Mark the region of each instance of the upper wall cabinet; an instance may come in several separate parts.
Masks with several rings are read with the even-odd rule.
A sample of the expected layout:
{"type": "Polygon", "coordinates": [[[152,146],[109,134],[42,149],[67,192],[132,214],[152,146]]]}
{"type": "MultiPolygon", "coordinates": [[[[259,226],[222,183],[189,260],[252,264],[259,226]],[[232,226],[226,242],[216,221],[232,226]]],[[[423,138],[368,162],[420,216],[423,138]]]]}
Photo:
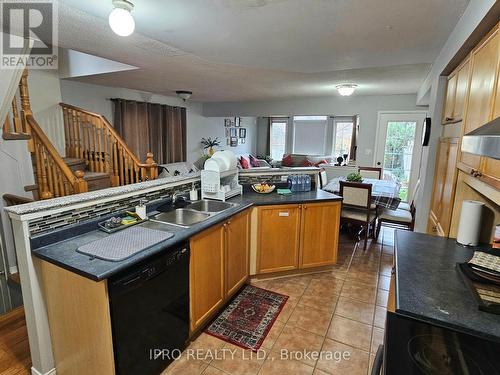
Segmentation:
{"type": "MultiPolygon", "coordinates": [[[[500,56],[499,49],[499,45],[498,24],[481,43],[472,51],[470,65],[471,63],[470,85],[465,119],[463,129],[463,134],[467,134],[485,124],[493,118],[494,108],[493,108],[497,79],[498,81],[498,69],[500,56]]],[[[484,164],[480,156],[466,153],[462,153],[461,158],[461,162],[471,169],[471,174],[477,174],[484,164]]]]}
{"type": "Polygon", "coordinates": [[[442,123],[445,125],[462,121],[464,111],[465,101],[468,89],[469,77],[469,60],[467,59],[448,77],[444,109],[442,123]]]}
{"type": "Polygon", "coordinates": [[[451,123],[453,120],[453,115],[455,102],[455,98],[457,83],[458,75],[455,70],[449,77],[448,75],[447,83],[444,109],[442,123],[445,124],[451,123]]]}

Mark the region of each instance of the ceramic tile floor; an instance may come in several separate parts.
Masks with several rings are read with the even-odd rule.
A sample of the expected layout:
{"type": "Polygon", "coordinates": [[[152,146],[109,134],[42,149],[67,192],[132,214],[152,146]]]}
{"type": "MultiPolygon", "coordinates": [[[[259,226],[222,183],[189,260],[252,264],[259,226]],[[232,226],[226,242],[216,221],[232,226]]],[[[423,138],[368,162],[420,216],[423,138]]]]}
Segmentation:
{"type": "Polygon", "coordinates": [[[365,252],[348,239],[342,238],[339,247],[338,263],[332,271],[307,275],[286,277],[268,280],[252,281],[254,285],[291,296],[257,354],[205,334],[200,335],[189,347],[191,356],[184,352],[181,358],[170,366],[163,374],[210,375],[222,375],[313,374],[318,375],[331,374],[368,375],[378,347],[383,341],[390,274],[393,261],[393,230],[383,228],[377,242],[373,242],[365,252]],[[322,352],[324,357],[316,358],[298,354],[292,359],[281,353],[303,352],[322,352]],[[341,355],[345,358],[334,357],[341,355]]]}

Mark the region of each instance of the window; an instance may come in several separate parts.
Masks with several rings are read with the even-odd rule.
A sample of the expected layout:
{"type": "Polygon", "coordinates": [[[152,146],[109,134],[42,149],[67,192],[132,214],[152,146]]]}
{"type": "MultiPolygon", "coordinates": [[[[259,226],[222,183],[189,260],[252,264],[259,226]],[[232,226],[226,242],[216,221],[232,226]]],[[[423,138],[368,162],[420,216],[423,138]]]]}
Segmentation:
{"type": "Polygon", "coordinates": [[[327,143],[328,116],[294,116],[293,121],[293,153],[311,155],[324,155],[326,151],[327,143]]]}
{"type": "Polygon", "coordinates": [[[269,144],[271,157],[275,160],[281,160],[284,153],[290,153],[310,155],[319,155],[323,156],[330,155],[336,157],[346,154],[350,154],[352,140],[353,130],[355,123],[354,117],[350,116],[336,117],[325,115],[311,115],[305,116],[301,115],[290,118],[278,117],[271,118],[269,144]]]}
{"type": "Polygon", "coordinates": [[[285,153],[286,143],[286,137],[287,119],[271,119],[270,134],[270,155],[273,160],[281,160],[285,153]]]}
{"type": "Polygon", "coordinates": [[[335,121],[334,124],[334,139],[333,156],[337,157],[345,154],[349,154],[350,152],[352,138],[353,126],[354,126],[353,122],[335,121]]]}

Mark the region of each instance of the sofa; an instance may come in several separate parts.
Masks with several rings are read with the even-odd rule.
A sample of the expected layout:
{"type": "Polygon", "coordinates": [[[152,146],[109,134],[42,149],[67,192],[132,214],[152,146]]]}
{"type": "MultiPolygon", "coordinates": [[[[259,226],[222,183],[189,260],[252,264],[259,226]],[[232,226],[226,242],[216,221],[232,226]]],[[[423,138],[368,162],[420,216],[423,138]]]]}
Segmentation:
{"type": "Polygon", "coordinates": [[[324,164],[328,164],[328,165],[332,163],[334,158],[330,155],[316,155],[298,154],[292,153],[283,155],[281,162],[281,167],[309,167],[314,166],[318,167],[324,164]]]}
{"type": "Polygon", "coordinates": [[[257,157],[247,153],[243,154],[240,154],[236,155],[238,162],[238,168],[242,169],[263,170],[271,169],[271,166],[266,160],[262,159],[258,159],[257,157]],[[259,166],[252,166],[251,162],[250,161],[250,156],[252,156],[256,159],[259,164],[259,166]],[[242,157],[246,162],[247,163],[242,163],[242,157]],[[246,169],[245,166],[249,166],[246,169]]]}

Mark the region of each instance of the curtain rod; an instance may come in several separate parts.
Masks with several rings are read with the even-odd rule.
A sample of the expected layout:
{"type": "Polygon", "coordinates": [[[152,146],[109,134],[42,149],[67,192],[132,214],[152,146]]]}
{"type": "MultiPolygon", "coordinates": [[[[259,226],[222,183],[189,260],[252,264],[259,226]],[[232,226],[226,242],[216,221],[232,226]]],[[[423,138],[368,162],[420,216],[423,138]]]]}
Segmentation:
{"type": "Polygon", "coordinates": [[[106,100],[114,101],[115,100],[121,100],[134,102],[138,103],[142,103],[158,105],[164,105],[176,108],[184,108],[188,109],[185,107],[172,105],[163,103],[159,103],[144,101],[135,100],[131,99],[117,98],[106,98],[106,100]]]}

